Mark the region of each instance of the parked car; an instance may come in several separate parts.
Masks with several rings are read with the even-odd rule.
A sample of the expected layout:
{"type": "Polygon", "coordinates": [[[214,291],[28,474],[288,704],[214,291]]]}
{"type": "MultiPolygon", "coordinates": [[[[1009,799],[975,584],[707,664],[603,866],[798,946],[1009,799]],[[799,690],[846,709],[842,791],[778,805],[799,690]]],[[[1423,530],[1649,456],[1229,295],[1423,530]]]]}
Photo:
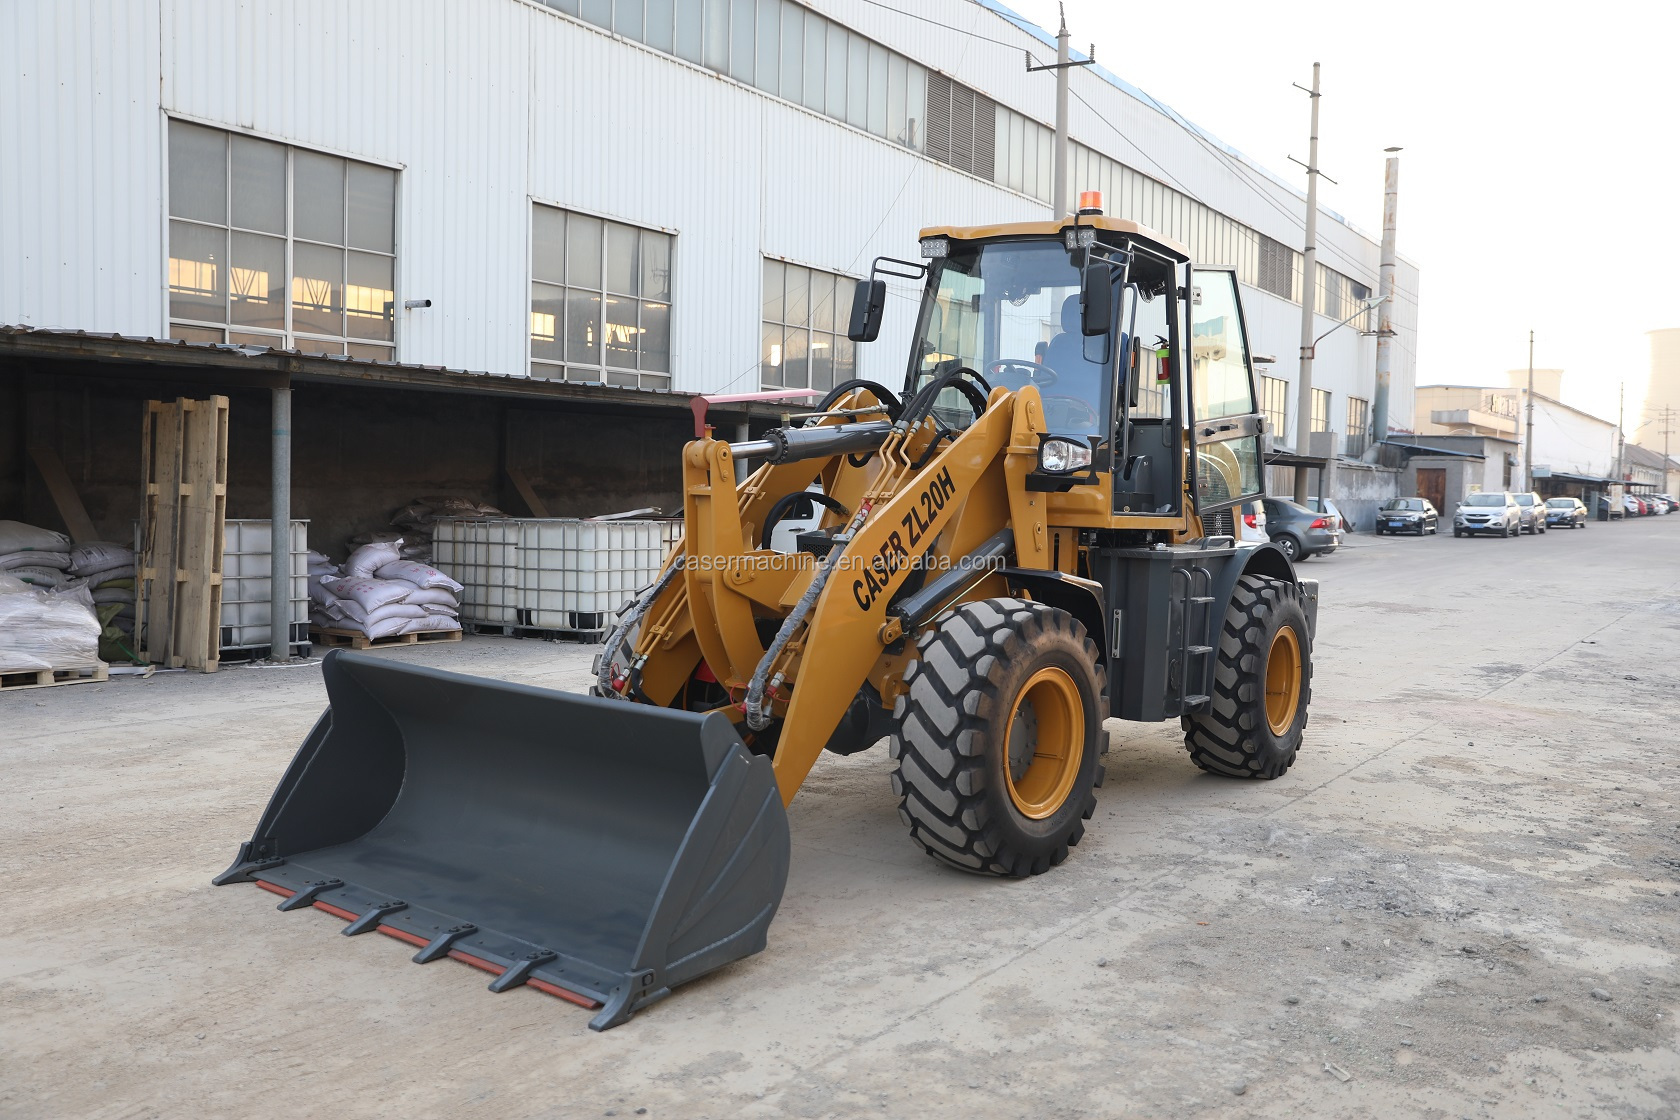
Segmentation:
{"type": "Polygon", "coordinates": [[[1467,495],[1454,512],[1454,537],[1487,533],[1515,537],[1521,534],[1522,512],[1513,494],[1507,492],[1478,492],[1467,495]]]}
{"type": "Polygon", "coordinates": [[[1598,512],[1600,520],[1614,520],[1623,519],[1625,515],[1625,508],[1618,504],[1612,503],[1608,496],[1601,494],[1598,498],[1598,512]]]}
{"type": "Polygon", "coordinates": [[[1545,504],[1546,526],[1551,527],[1585,528],[1588,520],[1588,513],[1584,504],[1577,499],[1568,497],[1555,497],[1547,500],[1545,504]]]}
{"type": "Polygon", "coordinates": [[[1323,514],[1333,515],[1335,519],[1334,526],[1343,532],[1351,532],[1354,527],[1352,523],[1339,509],[1333,501],[1323,500],[1317,497],[1309,497],[1305,504],[1308,509],[1323,514]]]}
{"type": "Polygon", "coordinates": [[[1315,555],[1327,555],[1334,552],[1342,544],[1342,532],[1331,515],[1323,514],[1289,500],[1268,497],[1262,500],[1265,517],[1265,527],[1270,539],[1292,560],[1303,560],[1315,555]]]}
{"type": "Polygon", "coordinates": [[[1243,513],[1237,535],[1240,540],[1247,541],[1264,542],[1270,539],[1266,531],[1267,518],[1262,504],[1259,500],[1243,503],[1243,513]]]}
{"type": "Polygon", "coordinates": [[[1627,514],[1631,516],[1644,516],[1646,511],[1643,502],[1635,496],[1629,494],[1624,496],[1623,500],[1624,508],[1627,514]]]}
{"type": "Polygon", "coordinates": [[[1680,501],[1677,501],[1672,495],[1666,494],[1659,494],[1654,497],[1661,502],[1665,503],[1669,513],[1680,512],[1680,501]]]}
{"type": "Polygon", "coordinates": [[[1386,500],[1377,512],[1374,526],[1376,535],[1387,533],[1415,532],[1420,536],[1426,533],[1436,533],[1438,529],[1438,512],[1431,502],[1420,497],[1404,497],[1386,500]]]}
{"type": "Polygon", "coordinates": [[[1522,531],[1537,535],[1545,532],[1547,526],[1544,511],[1544,502],[1536,492],[1519,492],[1512,495],[1519,507],[1522,531]]]}

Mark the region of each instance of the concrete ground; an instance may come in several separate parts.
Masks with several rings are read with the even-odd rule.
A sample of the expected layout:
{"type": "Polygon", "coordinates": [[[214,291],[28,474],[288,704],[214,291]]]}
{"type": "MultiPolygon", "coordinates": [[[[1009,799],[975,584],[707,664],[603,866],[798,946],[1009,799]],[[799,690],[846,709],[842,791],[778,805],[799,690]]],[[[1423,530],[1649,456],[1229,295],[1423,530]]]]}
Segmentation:
{"type": "MultiPolygon", "coordinates": [[[[1176,727],[1113,723],[1107,782],[1085,839],[1064,866],[1029,882],[974,878],[936,865],[907,841],[890,793],[885,749],[821,761],[792,808],[793,873],[766,952],[720,971],[605,1035],[585,1030],[586,1012],[528,989],[491,996],[483,973],[455,964],[411,965],[409,948],[386,937],[340,938],[340,921],[316,910],[277,915],[274,896],[249,885],[211,888],[324,703],[318,667],[247,668],[0,695],[0,898],[0,1115],[26,1117],[414,1115],[727,1117],[836,1116],[1671,1117],[1679,1113],[1680,783],[1674,715],[1680,678],[1680,518],[1656,518],[1518,540],[1369,538],[1303,569],[1324,584],[1312,718],[1298,764],[1275,783],[1242,783],[1201,775],[1182,752],[1176,727]]],[[[574,690],[586,684],[589,648],[497,638],[386,653],[389,658],[574,690]]]]}

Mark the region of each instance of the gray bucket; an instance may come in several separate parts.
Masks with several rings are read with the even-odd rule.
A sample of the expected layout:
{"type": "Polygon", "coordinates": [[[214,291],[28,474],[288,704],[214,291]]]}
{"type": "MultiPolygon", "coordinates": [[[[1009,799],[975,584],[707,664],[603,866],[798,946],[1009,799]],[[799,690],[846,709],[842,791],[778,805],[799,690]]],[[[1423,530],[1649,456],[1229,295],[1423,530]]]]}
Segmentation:
{"type": "Polygon", "coordinates": [[[377,930],[420,947],[418,963],[449,956],[497,973],[492,992],[527,984],[600,1010],[589,1026],[605,1030],[689,980],[761,950],[786,883],[790,847],[787,821],[769,761],[748,753],[728,719],[561,692],[384,661],[379,655],[334,650],[322,665],[330,706],[302,745],[249,840],[216,883],[255,882],[285,897],[280,910],[315,906],[348,919],[347,936],[377,930]]]}

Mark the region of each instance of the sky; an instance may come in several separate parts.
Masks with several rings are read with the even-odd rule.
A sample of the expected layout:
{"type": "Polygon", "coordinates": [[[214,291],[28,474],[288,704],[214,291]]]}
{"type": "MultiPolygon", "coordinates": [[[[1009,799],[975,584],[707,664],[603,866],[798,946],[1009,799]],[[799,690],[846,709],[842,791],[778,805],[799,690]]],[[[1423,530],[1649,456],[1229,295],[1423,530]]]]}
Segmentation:
{"type": "MultiPolygon", "coordinates": [[[[1529,330],[1533,329],[1535,368],[1562,368],[1564,402],[1615,421],[1619,386],[1625,381],[1629,435],[1637,428],[1649,363],[1648,330],[1680,326],[1680,4],[1603,0],[1591,5],[1424,0],[1405,4],[1281,3],[1114,4],[1111,0],[1066,0],[1068,25],[1076,50],[1094,43],[1098,61],[1273,173],[1305,190],[1305,172],[1288,158],[1307,159],[1309,98],[1291,83],[1310,86],[1313,62],[1322,63],[1319,167],[1338,183],[1320,182],[1320,204],[1380,237],[1385,147],[1402,146],[1397,235],[1398,251],[1421,269],[1417,383],[1505,384],[1505,370],[1527,367],[1529,330]]],[[[1058,21],[1056,0],[1004,0],[1016,12],[1054,33],[1058,21]]],[[[1075,71],[1074,82],[1101,80],[1075,71]]]]}

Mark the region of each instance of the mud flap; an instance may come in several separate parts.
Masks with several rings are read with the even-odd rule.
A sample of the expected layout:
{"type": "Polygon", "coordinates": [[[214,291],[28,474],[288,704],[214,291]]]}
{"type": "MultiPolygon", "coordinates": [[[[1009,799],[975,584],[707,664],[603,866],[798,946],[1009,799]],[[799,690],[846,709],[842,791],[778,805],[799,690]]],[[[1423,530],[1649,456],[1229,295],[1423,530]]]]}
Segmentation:
{"type": "Polygon", "coordinates": [[[790,847],[787,821],[769,761],[748,753],[728,719],[481,679],[335,649],[322,665],[330,705],[286,771],[250,841],[214,883],[255,882],[286,898],[280,910],[312,906],[348,919],[347,936],[377,930],[420,947],[419,964],[447,955],[496,973],[492,992],[527,984],[600,1010],[589,1025],[598,1031],[617,1025],[683,983],[762,949],[786,883],[790,847]]]}

